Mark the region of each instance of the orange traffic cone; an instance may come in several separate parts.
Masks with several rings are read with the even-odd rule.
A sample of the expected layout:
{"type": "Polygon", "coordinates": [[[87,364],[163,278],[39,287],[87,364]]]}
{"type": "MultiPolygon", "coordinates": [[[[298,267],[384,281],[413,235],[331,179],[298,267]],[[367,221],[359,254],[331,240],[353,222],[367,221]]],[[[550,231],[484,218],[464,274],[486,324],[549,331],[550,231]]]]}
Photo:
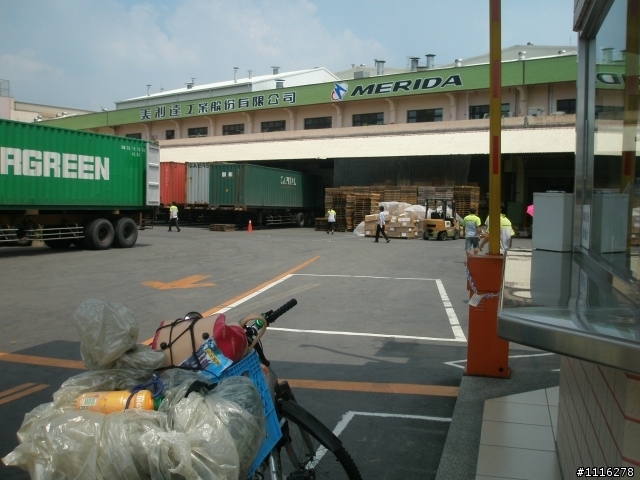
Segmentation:
{"type": "Polygon", "coordinates": [[[248,228],[248,232],[252,232],[253,231],[252,227],[252,223],[250,219],[249,221],[248,228]]]}

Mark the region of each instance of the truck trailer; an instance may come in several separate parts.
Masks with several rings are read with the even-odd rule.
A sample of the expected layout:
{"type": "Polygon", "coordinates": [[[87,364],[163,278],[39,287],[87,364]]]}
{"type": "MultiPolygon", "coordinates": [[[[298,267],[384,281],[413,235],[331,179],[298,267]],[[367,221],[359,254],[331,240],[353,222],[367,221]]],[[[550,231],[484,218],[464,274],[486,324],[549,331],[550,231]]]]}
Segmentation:
{"type": "Polygon", "coordinates": [[[127,248],[135,244],[144,216],[154,217],[159,204],[159,148],[155,144],[137,139],[92,133],[0,119],[0,245],[29,244],[35,240],[42,240],[50,248],[66,248],[73,245],[99,250],[113,246],[127,248]]]}
{"type": "Polygon", "coordinates": [[[229,208],[254,211],[258,214],[258,225],[293,224],[299,227],[312,226],[315,214],[323,205],[322,177],[289,170],[246,164],[217,163],[210,166],[209,205],[215,209],[229,208]]]}

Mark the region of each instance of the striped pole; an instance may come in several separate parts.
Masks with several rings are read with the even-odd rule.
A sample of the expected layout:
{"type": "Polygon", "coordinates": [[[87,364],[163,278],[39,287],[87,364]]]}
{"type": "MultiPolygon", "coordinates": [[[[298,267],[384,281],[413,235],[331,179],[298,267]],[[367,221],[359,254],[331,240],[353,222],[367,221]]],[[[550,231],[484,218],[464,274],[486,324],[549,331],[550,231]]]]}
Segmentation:
{"type": "Polygon", "coordinates": [[[489,107],[490,121],[490,151],[489,174],[489,215],[490,219],[489,232],[489,254],[500,254],[500,214],[501,192],[501,70],[501,0],[489,0],[490,4],[490,103],[489,107]]]}

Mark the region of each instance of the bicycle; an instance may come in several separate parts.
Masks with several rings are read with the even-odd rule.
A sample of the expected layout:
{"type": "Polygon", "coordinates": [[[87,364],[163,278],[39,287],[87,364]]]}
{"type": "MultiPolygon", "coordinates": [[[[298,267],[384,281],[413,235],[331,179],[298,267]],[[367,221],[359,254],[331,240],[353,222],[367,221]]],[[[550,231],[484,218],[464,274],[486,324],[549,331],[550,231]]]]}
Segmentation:
{"type": "MultiPolygon", "coordinates": [[[[363,480],[355,463],[336,435],[314,416],[298,404],[287,381],[279,381],[264,353],[261,340],[268,326],[298,303],[292,299],[279,308],[262,314],[249,314],[239,321],[246,332],[249,349],[255,349],[261,364],[266,368],[266,377],[268,389],[273,401],[282,433],[282,437],[250,478],[250,480],[314,480],[318,479],[347,480],[363,480]]],[[[187,315],[193,319],[193,314],[200,315],[196,311],[187,315]]]]}

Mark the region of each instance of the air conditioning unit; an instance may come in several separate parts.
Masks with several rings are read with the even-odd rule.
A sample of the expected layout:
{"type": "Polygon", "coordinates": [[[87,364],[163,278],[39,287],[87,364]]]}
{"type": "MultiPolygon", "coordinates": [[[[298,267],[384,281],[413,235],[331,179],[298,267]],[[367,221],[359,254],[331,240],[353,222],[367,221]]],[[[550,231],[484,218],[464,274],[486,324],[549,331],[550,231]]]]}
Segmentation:
{"type": "Polygon", "coordinates": [[[511,112],[503,112],[502,114],[502,118],[511,117],[511,112]]]}
{"type": "Polygon", "coordinates": [[[565,115],[565,112],[563,111],[557,111],[553,113],[550,114],[553,116],[560,116],[565,115]]]}
{"type": "Polygon", "coordinates": [[[158,139],[157,135],[151,135],[151,140],[153,141],[157,141],[158,139]]]}
{"type": "Polygon", "coordinates": [[[545,109],[541,107],[532,107],[527,109],[527,116],[543,116],[544,114],[545,109]]]}

